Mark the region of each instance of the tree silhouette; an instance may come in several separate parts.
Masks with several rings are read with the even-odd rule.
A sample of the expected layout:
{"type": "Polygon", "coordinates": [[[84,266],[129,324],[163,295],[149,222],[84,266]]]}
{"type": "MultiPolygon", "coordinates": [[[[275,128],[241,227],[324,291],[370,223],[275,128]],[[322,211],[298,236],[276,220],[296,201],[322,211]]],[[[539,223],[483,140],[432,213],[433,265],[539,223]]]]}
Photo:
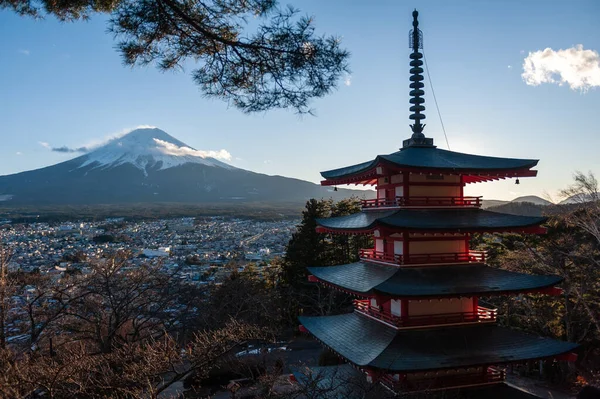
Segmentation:
{"type": "Polygon", "coordinates": [[[317,36],[312,17],[299,16],[299,11],[291,7],[279,9],[276,0],[0,0],[0,9],[10,9],[21,15],[39,17],[50,14],[62,21],[88,20],[94,13],[107,13],[111,15],[108,29],[119,39],[118,46],[125,64],[130,66],[154,64],[161,70],[183,69],[191,60],[201,64],[191,75],[206,97],[220,99],[245,112],[259,112],[277,108],[290,108],[301,114],[313,112],[309,106],[312,99],[322,97],[333,91],[342,77],[349,72],[348,65],[349,53],[340,47],[340,39],[334,36],[317,36]],[[248,23],[251,18],[259,22],[248,23]]]}

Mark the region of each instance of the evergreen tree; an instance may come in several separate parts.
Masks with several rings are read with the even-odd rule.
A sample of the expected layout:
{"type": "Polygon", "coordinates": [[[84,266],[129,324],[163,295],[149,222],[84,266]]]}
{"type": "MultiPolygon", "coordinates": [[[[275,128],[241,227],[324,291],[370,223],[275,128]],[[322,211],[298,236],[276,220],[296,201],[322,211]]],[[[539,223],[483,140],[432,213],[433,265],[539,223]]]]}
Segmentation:
{"type": "Polygon", "coordinates": [[[291,108],[300,113],[312,112],[308,105],[312,99],[325,96],[335,89],[340,79],[349,72],[347,61],[350,53],[340,47],[340,39],[333,36],[317,36],[311,17],[298,17],[299,11],[290,7],[280,11],[275,0],[0,0],[0,9],[9,9],[19,14],[38,18],[50,14],[62,21],[86,20],[96,13],[110,14],[109,31],[121,40],[118,45],[125,64],[130,66],[154,64],[161,70],[183,69],[188,61],[200,62],[200,67],[192,72],[193,78],[206,97],[222,99],[245,112],[258,112],[276,108],[291,108]],[[259,21],[255,29],[248,29],[250,19],[259,21]]]}
{"type": "Polygon", "coordinates": [[[302,220],[299,225],[296,233],[293,234],[291,240],[289,241],[284,259],[284,266],[282,278],[282,282],[288,284],[295,286],[306,281],[308,273],[306,268],[310,266],[322,266],[330,264],[330,260],[327,257],[327,251],[326,234],[316,233],[317,226],[316,219],[330,216],[333,203],[332,199],[326,200],[318,200],[312,199],[307,201],[305,210],[302,214],[302,220]]]}
{"type": "Polygon", "coordinates": [[[325,200],[318,200],[312,199],[307,202],[302,220],[287,247],[286,253],[282,267],[282,274],[280,287],[281,297],[287,304],[282,308],[288,311],[287,317],[290,323],[296,323],[296,318],[299,313],[312,314],[327,314],[343,311],[350,303],[349,296],[321,285],[308,282],[308,272],[307,267],[316,266],[329,266],[350,263],[358,260],[358,249],[371,245],[369,236],[358,236],[336,235],[317,233],[317,224],[316,219],[328,217],[346,216],[360,211],[360,201],[356,198],[351,198],[334,203],[331,199],[325,200]]]}

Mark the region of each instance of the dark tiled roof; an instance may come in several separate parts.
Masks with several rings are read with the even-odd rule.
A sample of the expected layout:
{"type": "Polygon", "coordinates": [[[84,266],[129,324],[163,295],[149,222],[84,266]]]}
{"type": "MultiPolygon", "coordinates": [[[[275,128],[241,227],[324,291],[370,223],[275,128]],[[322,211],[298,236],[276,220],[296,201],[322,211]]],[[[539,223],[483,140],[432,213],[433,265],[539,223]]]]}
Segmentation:
{"type": "Polygon", "coordinates": [[[371,211],[359,212],[349,216],[316,219],[317,225],[335,230],[368,230],[380,225],[390,227],[417,231],[421,230],[432,231],[440,230],[473,231],[493,231],[499,229],[524,228],[538,225],[545,222],[546,218],[514,215],[494,212],[478,209],[403,209],[395,211],[371,211]]]}
{"type": "Polygon", "coordinates": [[[401,372],[419,371],[515,362],[531,359],[547,358],[571,351],[579,346],[576,344],[540,337],[492,325],[480,325],[417,330],[396,330],[379,322],[355,313],[341,315],[318,317],[299,317],[300,321],[309,332],[326,345],[356,365],[401,372]]]}
{"type": "Polygon", "coordinates": [[[329,218],[320,218],[316,219],[316,223],[325,227],[329,227],[329,225],[335,226],[334,228],[351,230],[356,229],[363,229],[373,227],[378,220],[385,218],[394,214],[399,211],[391,210],[386,211],[380,211],[358,212],[351,215],[329,218]]]}
{"type": "Polygon", "coordinates": [[[459,172],[463,172],[490,171],[528,169],[536,166],[539,160],[527,159],[500,158],[461,153],[444,150],[433,147],[409,147],[400,151],[387,155],[379,155],[374,160],[351,166],[323,172],[320,174],[326,179],[337,179],[367,171],[381,162],[387,162],[399,167],[444,170],[459,172]]]}
{"type": "Polygon", "coordinates": [[[514,272],[494,268],[481,264],[447,265],[448,264],[420,267],[397,267],[358,262],[351,264],[339,266],[308,268],[309,272],[321,280],[351,291],[359,293],[378,293],[401,297],[449,296],[475,294],[473,295],[526,291],[553,286],[561,282],[563,278],[555,276],[533,275],[514,272]]]}

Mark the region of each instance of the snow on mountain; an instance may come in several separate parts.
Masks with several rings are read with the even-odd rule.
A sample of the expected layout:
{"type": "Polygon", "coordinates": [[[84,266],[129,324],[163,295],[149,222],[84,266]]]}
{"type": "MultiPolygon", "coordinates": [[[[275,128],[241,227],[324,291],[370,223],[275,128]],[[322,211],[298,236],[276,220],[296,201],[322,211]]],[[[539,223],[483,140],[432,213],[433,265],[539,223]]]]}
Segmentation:
{"type": "Polygon", "coordinates": [[[167,169],[189,163],[231,169],[235,169],[234,167],[218,160],[214,157],[228,158],[229,154],[225,150],[217,151],[199,151],[176,139],[167,133],[157,128],[140,128],[132,131],[124,136],[113,139],[106,144],[74,160],[81,160],[80,168],[88,166],[95,168],[107,169],[126,164],[130,164],[146,173],[146,168],[155,168],[159,170],[167,169]]]}
{"type": "Polygon", "coordinates": [[[64,204],[122,204],[145,203],[209,203],[254,202],[271,203],[275,202],[302,203],[311,198],[347,198],[353,195],[361,197],[371,195],[375,192],[357,191],[343,189],[333,192],[328,188],[307,181],[279,176],[270,176],[230,166],[218,159],[228,159],[229,155],[226,151],[198,151],[159,129],[137,129],[79,157],[42,168],[0,177],[0,204],[45,204],[49,205],[64,204]]]}

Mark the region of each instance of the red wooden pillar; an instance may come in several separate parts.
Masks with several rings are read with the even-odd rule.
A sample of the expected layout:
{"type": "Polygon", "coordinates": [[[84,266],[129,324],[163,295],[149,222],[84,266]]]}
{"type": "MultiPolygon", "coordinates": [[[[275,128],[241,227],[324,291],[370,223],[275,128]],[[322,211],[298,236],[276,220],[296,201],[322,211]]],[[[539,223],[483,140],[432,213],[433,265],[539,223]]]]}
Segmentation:
{"type": "Polygon", "coordinates": [[[403,197],[406,199],[408,199],[409,195],[409,172],[403,172],[403,197]]]}
{"type": "Polygon", "coordinates": [[[384,248],[385,253],[391,257],[395,256],[394,255],[394,241],[392,238],[388,237],[386,237],[384,242],[385,244],[385,250],[384,248]]]}
{"type": "Polygon", "coordinates": [[[465,235],[465,252],[467,252],[467,254],[470,250],[470,235],[471,234],[467,233],[465,235]]]}
{"type": "Polygon", "coordinates": [[[406,319],[408,318],[409,310],[409,300],[407,299],[402,299],[401,301],[400,299],[401,305],[401,318],[406,319]]]}
{"type": "Polygon", "coordinates": [[[472,306],[475,320],[478,320],[478,297],[474,296],[472,298],[472,306]]]}
{"type": "Polygon", "coordinates": [[[409,257],[409,233],[405,232],[403,234],[403,263],[408,263],[409,257]]]}

